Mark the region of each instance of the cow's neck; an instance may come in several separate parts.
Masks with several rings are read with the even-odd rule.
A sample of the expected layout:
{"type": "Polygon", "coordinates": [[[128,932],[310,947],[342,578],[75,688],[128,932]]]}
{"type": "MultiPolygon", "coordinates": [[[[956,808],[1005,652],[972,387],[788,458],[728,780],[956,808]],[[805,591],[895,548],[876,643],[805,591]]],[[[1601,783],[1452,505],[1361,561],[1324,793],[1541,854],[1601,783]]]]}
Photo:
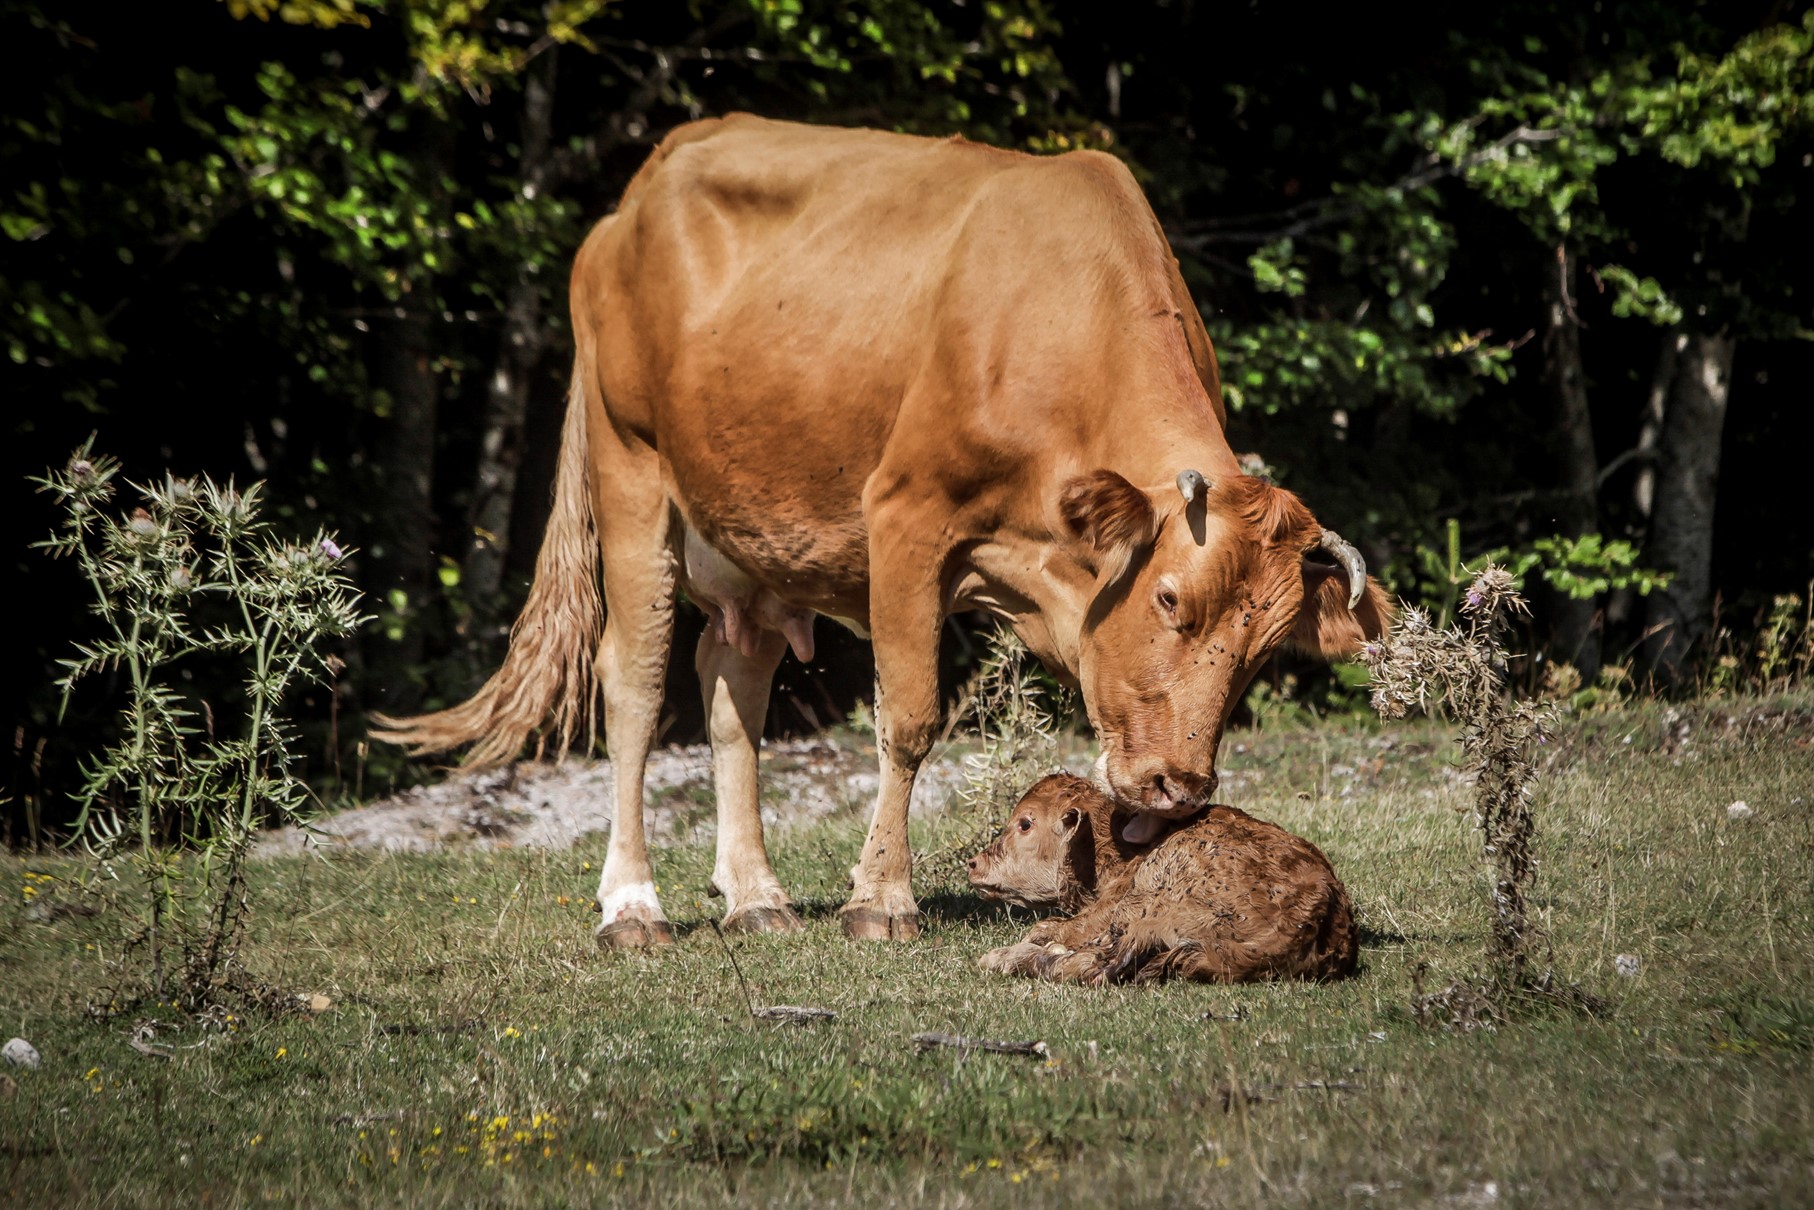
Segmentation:
{"type": "Polygon", "coordinates": [[[1075,685],[1079,677],[1079,653],[1085,616],[1099,588],[1094,571],[1072,539],[1061,531],[1056,506],[1068,478],[1103,466],[1163,495],[1183,469],[1196,469],[1212,478],[1241,472],[1213,417],[1206,414],[1161,416],[1138,432],[1117,435],[1098,455],[1087,454],[1057,469],[1039,489],[1045,509],[1026,516],[1023,528],[1006,527],[971,548],[952,589],[952,608],[982,608],[1008,623],[1025,644],[1055,674],[1075,685]]]}

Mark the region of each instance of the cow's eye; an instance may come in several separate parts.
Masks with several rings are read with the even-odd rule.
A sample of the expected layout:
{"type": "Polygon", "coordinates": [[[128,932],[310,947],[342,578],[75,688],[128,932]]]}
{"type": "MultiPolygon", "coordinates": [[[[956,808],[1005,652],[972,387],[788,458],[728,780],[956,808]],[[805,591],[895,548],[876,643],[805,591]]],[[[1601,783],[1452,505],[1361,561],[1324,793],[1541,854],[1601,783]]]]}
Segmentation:
{"type": "Polygon", "coordinates": [[[1164,587],[1158,590],[1156,594],[1156,601],[1160,608],[1168,614],[1175,614],[1178,608],[1179,600],[1176,592],[1170,588],[1164,587]]]}
{"type": "Polygon", "coordinates": [[[1033,826],[1033,822],[1030,817],[1021,817],[1017,822],[1018,829],[1023,833],[1029,831],[1033,826]]]}

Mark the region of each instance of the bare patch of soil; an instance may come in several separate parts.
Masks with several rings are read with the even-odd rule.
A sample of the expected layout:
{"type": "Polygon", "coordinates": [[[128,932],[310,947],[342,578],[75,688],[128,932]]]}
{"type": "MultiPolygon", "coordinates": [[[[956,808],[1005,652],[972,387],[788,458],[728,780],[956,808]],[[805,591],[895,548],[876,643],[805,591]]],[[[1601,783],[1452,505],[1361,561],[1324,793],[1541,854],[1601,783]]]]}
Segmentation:
{"type": "MultiPolygon", "coordinates": [[[[558,762],[525,761],[479,772],[450,771],[441,781],[319,819],[311,834],[293,827],[270,831],[257,843],[259,855],[293,854],[311,846],[423,851],[462,847],[493,849],[520,847],[567,849],[586,835],[609,829],[615,777],[609,760],[569,759],[558,762]]],[[[762,751],[762,817],[767,827],[846,813],[865,821],[879,783],[874,745],[838,737],[764,743],[762,751]]],[[[664,747],[651,755],[644,780],[650,838],[655,844],[705,840],[716,833],[709,746],[664,747]]],[[[916,815],[944,809],[965,782],[960,757],[949,752],[925,763],[916,782],[912,808],[916,815]]]]}

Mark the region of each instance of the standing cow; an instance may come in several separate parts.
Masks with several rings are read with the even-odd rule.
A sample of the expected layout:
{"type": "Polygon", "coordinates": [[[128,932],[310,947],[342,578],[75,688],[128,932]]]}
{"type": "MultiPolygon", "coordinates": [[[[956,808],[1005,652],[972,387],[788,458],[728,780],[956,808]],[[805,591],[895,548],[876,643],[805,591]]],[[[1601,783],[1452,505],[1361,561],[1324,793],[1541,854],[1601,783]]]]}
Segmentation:
{"type": "Polygon", "coordinates": [[[642,773],[656,726],[679,586],[711,616],[695,655],[710,728],[719,819],[713,886],[727,898],[726,928],[795,929],[800,924],[767,859],[758,812],[757,748],[773,673],[787,648],[809,660],[819,613],[872,638],[877,666],[878,800],[842,919],[850,937],[910,939],[918,933],[907,830],[910,789],[938,726],[937,639],[947,613],[982,608],[1003,619],[1052,671],[1079,685],[1117,799],[1155,817],[1190,815],[1209,798],[1224,723],[1258,666],[1283,642],[1339,658],[1382,630],[1388,607],[1354,548],[1320,525],[1293,494],[1242,474],[1229,445],[1214,353],[1155,217],[1124,165],[1094,151],[1039,158],[966,142],[782,123],[741,115],[679,127],[656,149],[578,253],[570,284],[576,359],[549,523],[531,591],[501,668],[469,701],[441,713],[384,722],[380,736],[426,754],[473,743],[469,763],[508,761],[533,737],[561,748],[593,731],[595,694],[603,687],[605,741],[616,772],[613,826],[599,891],[601,944],[639,946],[671,939],[645,850],[642,773]]]}

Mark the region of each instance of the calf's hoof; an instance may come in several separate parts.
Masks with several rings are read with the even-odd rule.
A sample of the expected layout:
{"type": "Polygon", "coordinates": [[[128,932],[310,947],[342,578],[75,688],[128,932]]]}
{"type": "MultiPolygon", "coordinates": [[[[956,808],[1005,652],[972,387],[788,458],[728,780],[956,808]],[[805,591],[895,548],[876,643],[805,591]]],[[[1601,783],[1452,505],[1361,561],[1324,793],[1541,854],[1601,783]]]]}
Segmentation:
{"type": "Polygon", "coordinates": [[[791,933],[802,931],[804,925],[790,905],[775,906],[751,906],[737,909],[726,916],[721,926],[726,933],[760,933],[764,932],[791,933]]]}
{"type": "Polygon", "coordinates": [[[1038,975],[1043,973],[1043,966],[1055,957],[1071,952],[1060,945],[1024,939],[1013,944],[996,948],[984,954],[977,963],[981,969],[1006,975],[1038,975]]]}
{"type": "Polygon", "coordinates": [[[917,939],[920,934],[917,913],[892,914],[876,908],[862,907],[847,907],[841,913],[843,931],[848,938],[855,940],[880,941],[909,941],[917,939]]]}
{"type": "Polygon", "coordinates": [[[596,935],[598,947],[603,950],[620,949],[642,949],[673,944],[671,924],[664,920],[649,920],[627,916],[598,927],[596,935]]]}

